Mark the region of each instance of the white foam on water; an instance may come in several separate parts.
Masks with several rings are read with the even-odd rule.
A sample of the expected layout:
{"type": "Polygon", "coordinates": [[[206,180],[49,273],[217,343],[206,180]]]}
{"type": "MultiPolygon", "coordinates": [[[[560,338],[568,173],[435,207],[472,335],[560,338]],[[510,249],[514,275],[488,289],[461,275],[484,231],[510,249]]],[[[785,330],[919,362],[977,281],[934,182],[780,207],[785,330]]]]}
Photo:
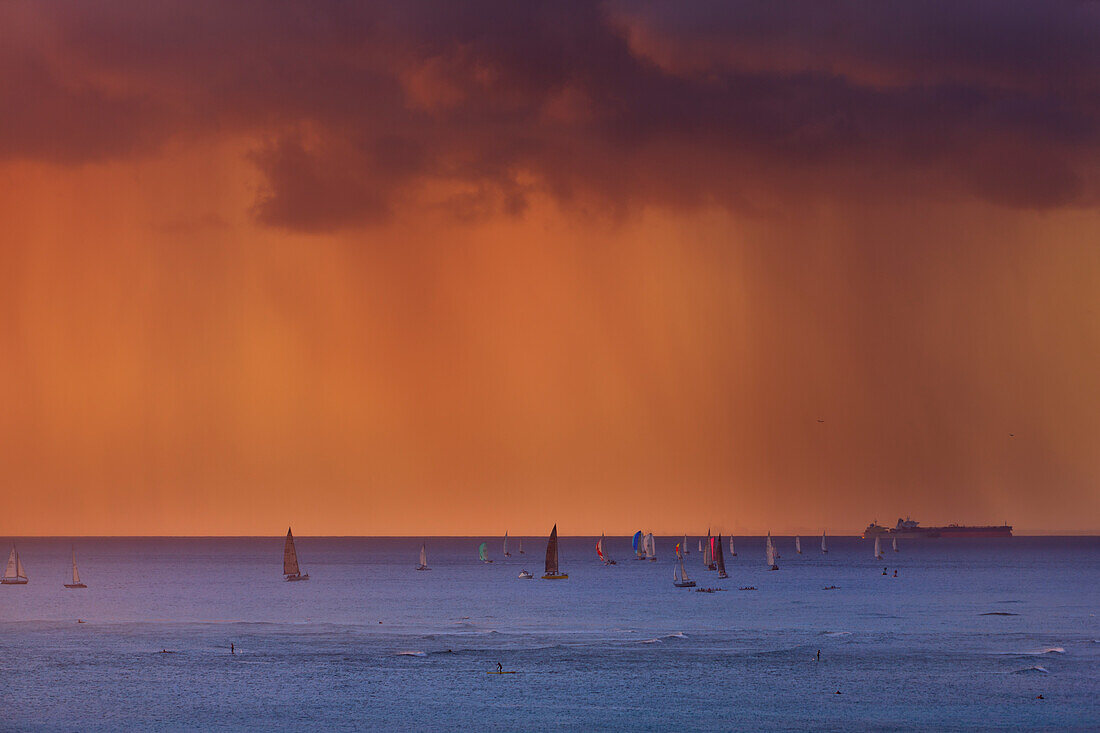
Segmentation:
{"type": "Polygon", "coordinates": [[[426,657],[428,652],[422,651],[400,651],[395,653],[396,656],[405,656],[426,657]]]}

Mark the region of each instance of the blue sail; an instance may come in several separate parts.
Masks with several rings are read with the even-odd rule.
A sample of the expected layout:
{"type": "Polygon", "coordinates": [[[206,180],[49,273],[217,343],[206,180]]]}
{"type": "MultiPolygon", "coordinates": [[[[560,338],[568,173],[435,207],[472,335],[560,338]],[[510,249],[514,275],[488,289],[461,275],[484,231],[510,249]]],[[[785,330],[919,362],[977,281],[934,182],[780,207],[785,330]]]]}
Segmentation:
{"type": "Polygon", "coordinates": [[[639,548],[642,536],[642,532],[638,530],[633,537],[632,544],[633,549],[637,555],[639,552],[639,548]]]}

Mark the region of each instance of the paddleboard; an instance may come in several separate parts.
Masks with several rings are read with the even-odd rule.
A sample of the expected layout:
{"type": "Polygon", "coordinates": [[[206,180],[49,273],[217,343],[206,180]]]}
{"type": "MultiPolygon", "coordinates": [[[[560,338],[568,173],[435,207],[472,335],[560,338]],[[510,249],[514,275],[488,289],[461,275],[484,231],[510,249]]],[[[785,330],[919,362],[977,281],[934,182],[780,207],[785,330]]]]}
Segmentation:
{"type": "Polygon", "coordinates": [[[516,674],[516,671],[487,671],[486,673],[491,675],[510,674],[516,674]]]}

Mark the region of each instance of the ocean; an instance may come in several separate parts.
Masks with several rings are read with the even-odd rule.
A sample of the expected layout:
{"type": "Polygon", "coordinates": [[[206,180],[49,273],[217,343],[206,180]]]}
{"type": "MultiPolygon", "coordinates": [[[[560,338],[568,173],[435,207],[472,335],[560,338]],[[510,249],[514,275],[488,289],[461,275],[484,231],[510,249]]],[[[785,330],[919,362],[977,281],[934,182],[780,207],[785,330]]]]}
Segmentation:
{"type": "Polygon", "coordinates": [[[693,536],[685,567],[701,587],[721,587],[725,592],[703,593],[672,587],[674,538],[657,538],[658,562],[634,561],[628,537],[609,537],[605,545],[619,564],[606,568],[595,558],[594,538],[562,538],[562,565],[568,581],[541,581],[546,538],[523,538],[526,555],[502,558],[500,538],[427,538],[429,572],[415,572],[420,538],[295,538],[306,582],[285,583],[281,574],[283,537],[267,538],[62,538],[16,540],[30,584],[0,587],[0,726],[4,730],[442,729],[827,730],[1100,729],[1100,537],[905,540],[882,560],[872,558],[872,542],[836,536],[822,556],[818,537],[803,537],[799,556],[790,537],[776,538],[780,571],[765,570],[763,538],[736,537],[738,557],[727,556],[728,581],[704,570],[693,536]],[[65,590],[72,544],[87,590],[65,590]],[[477,545],[487,539],[493,564],[478,563],[477,545]],[[522,568],[536,574],[534,581],[516,578],[522,568]],[[513,675],[488,675],[499,663],[513,675]]]}

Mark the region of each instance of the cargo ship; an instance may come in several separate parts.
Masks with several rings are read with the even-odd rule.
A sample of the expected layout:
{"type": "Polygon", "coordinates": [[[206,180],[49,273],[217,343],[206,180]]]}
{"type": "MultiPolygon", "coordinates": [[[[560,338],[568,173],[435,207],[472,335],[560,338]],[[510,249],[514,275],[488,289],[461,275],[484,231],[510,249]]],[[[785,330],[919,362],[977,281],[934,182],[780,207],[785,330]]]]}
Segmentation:
{"type": "Polygon", "coordinates": [[[887,536],[893,538],[927,538],[950,537],[1012,537],[1013,526],[1005,524],[998,526],[968,526],[953,524],[937,527],[919,527],[919,522],[907,517],[903,520],[899,518],[895,527],[891,528],[880,525],[876,521],[871,523],[863,532],[862,537],[866,539],[878,536],[887,536]]]}

